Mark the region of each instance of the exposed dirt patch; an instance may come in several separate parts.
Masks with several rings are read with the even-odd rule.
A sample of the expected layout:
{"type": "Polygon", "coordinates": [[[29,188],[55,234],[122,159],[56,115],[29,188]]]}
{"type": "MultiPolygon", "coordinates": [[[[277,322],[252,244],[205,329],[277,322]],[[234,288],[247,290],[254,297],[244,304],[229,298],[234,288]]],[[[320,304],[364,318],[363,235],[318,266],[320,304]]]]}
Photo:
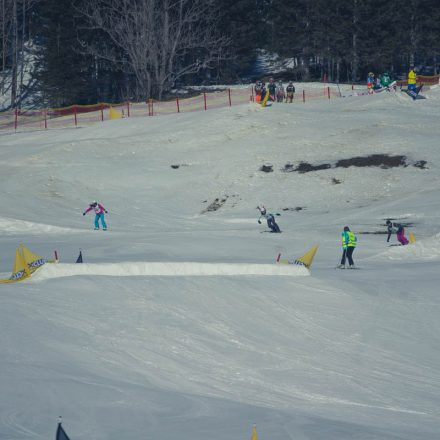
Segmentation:
{"type": "Polygon", "coordinates": [[[429,168],[425,165],[427,165],[427,161],[423,160],[422,160],[415,162],[413,165],[414,167],[422,169],[427,169],[429,168]]]}
{"type": "MultiPolygon", "coordinates": [[[[421,169],[428,169],[427,165],[427,161],[423,160],[415,161],[417,162],[408,161],[407,157],[403,155],[397,155],[391,156],[387,154],[374,154],[367,156],[359,156],[346,159],[341,159],[333,164],[326,163],[318,164],[312,164],[305,162],[300,162],[296,167],[290,163],[286,163],[281,170],[283,172],[293,172],[304,173],[335,168],[362,167],[378,167],[384,169],[399,167],[407,167],[411,165],[421,169]]],[[[332,177],[331,184],[339,184],[343,182],[332,177]]]]}
{"type": "Polygon", "coordinates": [[[372,166],[379,167],[385,169],[402,166],[408,166],[406,156],[401,155],[391,156],[384,154],[375,154],[370,156],[360,157],[355,157],[348,159],[341,159],[335,164],[335,168],[341,167],[343,168],[347,168],[351,166],[360,167],[368,167],[372,166]]]}
{"type": "Polygon", "coordinates": [[[287,208],[282,208],[283,211],[295,211],[297,212],[305,209],[305,207],[285,207],[287,208]]]}
{"type": "Polygon", "coordinates": [[[308,172],[315,171],[323,170],[331,168],[331,164],[312,165],[308,163],[304,162],[301,162],[294,171],[296,171],[300,173],[304,173],[308,172]]]}
{"type": "Polygon", "coordinates": [[[387,233],[387,231],[385,230],[383,231],[362,231],[358,232],[358,234],[363,235],[386,235],[387,233]]]}
{"type": "Polygon", "coordinates": [[[208,207],[201,211],[201,213],[216,211],[222,207],[227,200],[228,198],[228,196],[226,196],[222,198],[216,198],[208,207]]]}
{"type": "Polygon", "coordinates": [[[171,168],[173,169],[177,169],[181,166],[179,165],[171,165],[171,168]]]}
{"type": "Polygon", "coordinates": [[[331,183],[335,185],[337,184],[341,184],[342,182],[342,181],[333,177],[331,181],[331,183]]]}
{"type": "MultiPolygon", "coordinates": [[[[367,235],[387,235],[388,231],[387,230],[387,226],[385,222],[385,221],[383,222],[385,223],[377,225],[382,228],[384,229],[372,231],[359,231],[358,234],[367,235]]],[[[390,218],[388,220],[392,221],[392,223],[398,224],[403,226],[405,228],[414,226],[412,222],[402,221],[398,219],[394,219],[390,218]]]]}
{"type": "Polygon", "coordinates": [[[273,172],[273,165],[262,165],[259,170],[260,171],[267,172],[265,173],[273,172]]]}
{"type": "Polygon", "coordinates": [[[286,172],[290,172],[295,171],[294,169],[294,165],[290,163],[287,163],[281,170],[281,171],[286,172]]]}

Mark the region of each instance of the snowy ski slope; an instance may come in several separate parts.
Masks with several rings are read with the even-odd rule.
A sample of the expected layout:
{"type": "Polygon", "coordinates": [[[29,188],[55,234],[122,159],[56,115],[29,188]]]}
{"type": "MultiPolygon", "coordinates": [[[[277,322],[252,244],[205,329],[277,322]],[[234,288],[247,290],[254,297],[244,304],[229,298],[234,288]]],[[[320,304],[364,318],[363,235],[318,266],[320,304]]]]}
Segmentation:
{"type": "Polygon", "coordinates": [[[440,87],[425,91],[427,99],[416,103],[400,92],[294,104],[275,104],[265,109],[253,104],[196,113],[109,121],[86,128],[0,134],[0,270],[3,279],[9,275],[18,243],[49,259],[57,249],[61,264],[42,267],[29,281],[0,287],[0,440],[54,439],[57,418],[62,414],[64,428],[72,440],[226,440],[249,439],[254,422],[261,440],[433,440],[440,436],[440,299],[439,295],[440,231],[440,87]],[[338,161],[372,154],[405,155],[406,167],[334,167],[338,161]],[[340,259],[340,233],[346,224],[359,236],[354,258],[360,270],[334,270],[340,259]],[[387,217],[405,223],[418,242],[408,247],[389,247],[383,234],[387,217]],[[316,243],[319,247],[310,275],[303,267],[275,266],[275,257],[298,258],[316,243]],[[108,232],[93,231],[93,217],[82,213],[92,199],[101,202],[108,211],[108,232]],[[257,224],[257,205],[262,203],[275,214],[283,234],[264,233],[266,226],[257,224]],[[301,161],[316,166],[329,163],[330,168],[304,173],[293,171],[301,161]],[[85,264],[74,264],[81,248],[85,264]],[[259,171],[264,164],[273,172],[259,171]]]}

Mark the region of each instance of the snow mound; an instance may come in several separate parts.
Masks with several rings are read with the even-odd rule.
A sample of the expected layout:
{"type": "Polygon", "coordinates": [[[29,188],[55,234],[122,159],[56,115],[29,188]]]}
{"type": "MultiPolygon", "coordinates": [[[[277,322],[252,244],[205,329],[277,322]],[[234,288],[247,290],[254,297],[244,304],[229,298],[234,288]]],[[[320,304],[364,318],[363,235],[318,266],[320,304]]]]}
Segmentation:
{"type": "Polygon", "coordinates": [[[406,246],[396,246],[391,247],[385,252],[379,255],[385,259],[398,261],[407,260],[433,260],[440,259],[440,233],[428,239],[421,240],[406,246]]]}
{"type": "Polygon", "coordinates": [[[273,276],[307,276],[311,274],[304,266],[288,265],[266,264],[245,264],[182,262],[124,262],[120,263],[94,264],[87,263],[77,264],[48,264],[44,266],[30,279],[38,282],[49,279],[72,276],[85,275],[110,276],[237,276],[250,275],[273,276]]]}
{"type": "Polygon", "coordinates": [[[4,234],[20,234],[25,233],[30,234],[55,233],[63,233],[70,232],[74,229],[60,227],[46,224],[42,224],[38,223],[8,218],[0,217],[0,231],[4,234]]]}

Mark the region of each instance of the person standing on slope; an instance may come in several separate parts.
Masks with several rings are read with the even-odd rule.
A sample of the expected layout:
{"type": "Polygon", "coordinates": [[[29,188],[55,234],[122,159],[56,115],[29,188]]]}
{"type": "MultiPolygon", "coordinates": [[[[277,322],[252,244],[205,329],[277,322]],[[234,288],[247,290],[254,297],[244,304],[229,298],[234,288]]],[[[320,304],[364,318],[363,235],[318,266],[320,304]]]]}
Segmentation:
{"type": "Polygon", "coordinates": [[[260,102],[262,102],[265,98],[267,91],[266,86],[264,81],[261,81],[260,92],[260,102]]]}
{"type": "Polygon", "coordinates": [[[408,85],[407,89],[410,91],[411,90],[415,91],[417,87],[416,88],[417,78],[416,69],[414,65],[411,65],[410,67],[410,71],[408,74],[408,85]]]}
{"type": "Polygon", "coordinates": [[[391,237],[392,233],[395,232],[393,225],[393,224],[388,218],[386,221],[388,237],[387,235],[387,242],[389,242],[391,237]]]}
{"type": "Polygon", "coordinates": [[[277,102],[281,102],[281,104],[284,100],[285,93],[284,88],[282,81],[279,81],[278,85],[277,86],[277,102]]]}
{"type": "Polygon", "coordinates": [[[271,231],[271,232],[275,233],[279,233],[281,232],[279,227],[275,221],[274,215],[270,213],[267,213],[266,208],[262,205],[257,207],[258,208],[260,212],[260,216],[258,220],[257,220],[260,225],[261,223],[261,219],[262,217],[266,219],[267,220],[267,224],[271,231]]]}
{"type": "Polygon", "coordinates": [[[372,92],[374,85],[374,74],[373,72],[369,72],[367,79],[367,88],[370,94],[372,92]]]}
{"type": "Polygon", "coordinates": [[[274,78],[270,78],[268,87],[269,93],[269,101],[270,101],[274,102],[276,98],[276,85],[273,79],[274,78]]]}
{"type": "Polygon", "coordinates": [[[257,80],[255,86],[254,85],[255,97],[255,102],[260,102],[261,100],[261,92],[262,84],[260,80],[257,80]]]}
{"type": "Polygon", "coordinates": [[[292,82],[293,81],[290,81],[286,89],[286,104],[287,102],[292,103],[293,101],[295,92],[295,88],[292,82]]]}
{"type": "Polygon", "coordinates": [[[357,243],[357,239],[354,233],[350,231],[349,227],[345,225],[342,235],[342,246],[343,252],[342,256],[341,263],[337,268],[345,268],[345,262],[347,257],[349,264],[349,268],[352,269],[355,267],[352,255],[357,243]]]}
{"type": "Polygon", "coordinates": [[[105,232],[107,230],[107,226],[104,217],[104,213],[108,213],[108,211],[99,203],[95,201],[93,201],[89,206],[83,213],[83,217],[84,216],[89,212],[93,210],[95,213],[95,223],[94,221],[95,226],[94,230],[100,230],[99,221],[101,221],[102,227],[105,232]]]}

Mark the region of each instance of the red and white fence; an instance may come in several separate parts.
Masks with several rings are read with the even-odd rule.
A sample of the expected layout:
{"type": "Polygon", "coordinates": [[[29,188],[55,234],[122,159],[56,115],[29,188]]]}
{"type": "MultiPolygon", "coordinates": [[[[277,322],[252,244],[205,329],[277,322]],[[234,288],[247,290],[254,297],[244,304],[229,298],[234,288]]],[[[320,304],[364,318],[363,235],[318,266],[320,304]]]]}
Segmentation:
{"type": "MultiPolygon", "coordinates": [[[[0,131],[8,131],[12,132],[30,130],[45,130],[55,128],[77,127],[96,123],[111,119],[110,114],[110,109],[116,110],[124,117],[147,117],[208,110],[253,102],[255,99],[253,87],[233,88],[209,93],[203,92],[197,96],[186,98],[177,98],[166,101],[158,101],[151,99],[145,102],[134,103],[130,102],[114,104],[102,103],[91,105],[74,105],[62,108],[38,109],[17,109],[12,111],[0,112],[0,131]]],[[[337,90],[324,84],[324,88],[308,88],[297,90],[293,102],[297,103],[317,99],[329,99],[333,97],[339,97],[337,90]]]]}

